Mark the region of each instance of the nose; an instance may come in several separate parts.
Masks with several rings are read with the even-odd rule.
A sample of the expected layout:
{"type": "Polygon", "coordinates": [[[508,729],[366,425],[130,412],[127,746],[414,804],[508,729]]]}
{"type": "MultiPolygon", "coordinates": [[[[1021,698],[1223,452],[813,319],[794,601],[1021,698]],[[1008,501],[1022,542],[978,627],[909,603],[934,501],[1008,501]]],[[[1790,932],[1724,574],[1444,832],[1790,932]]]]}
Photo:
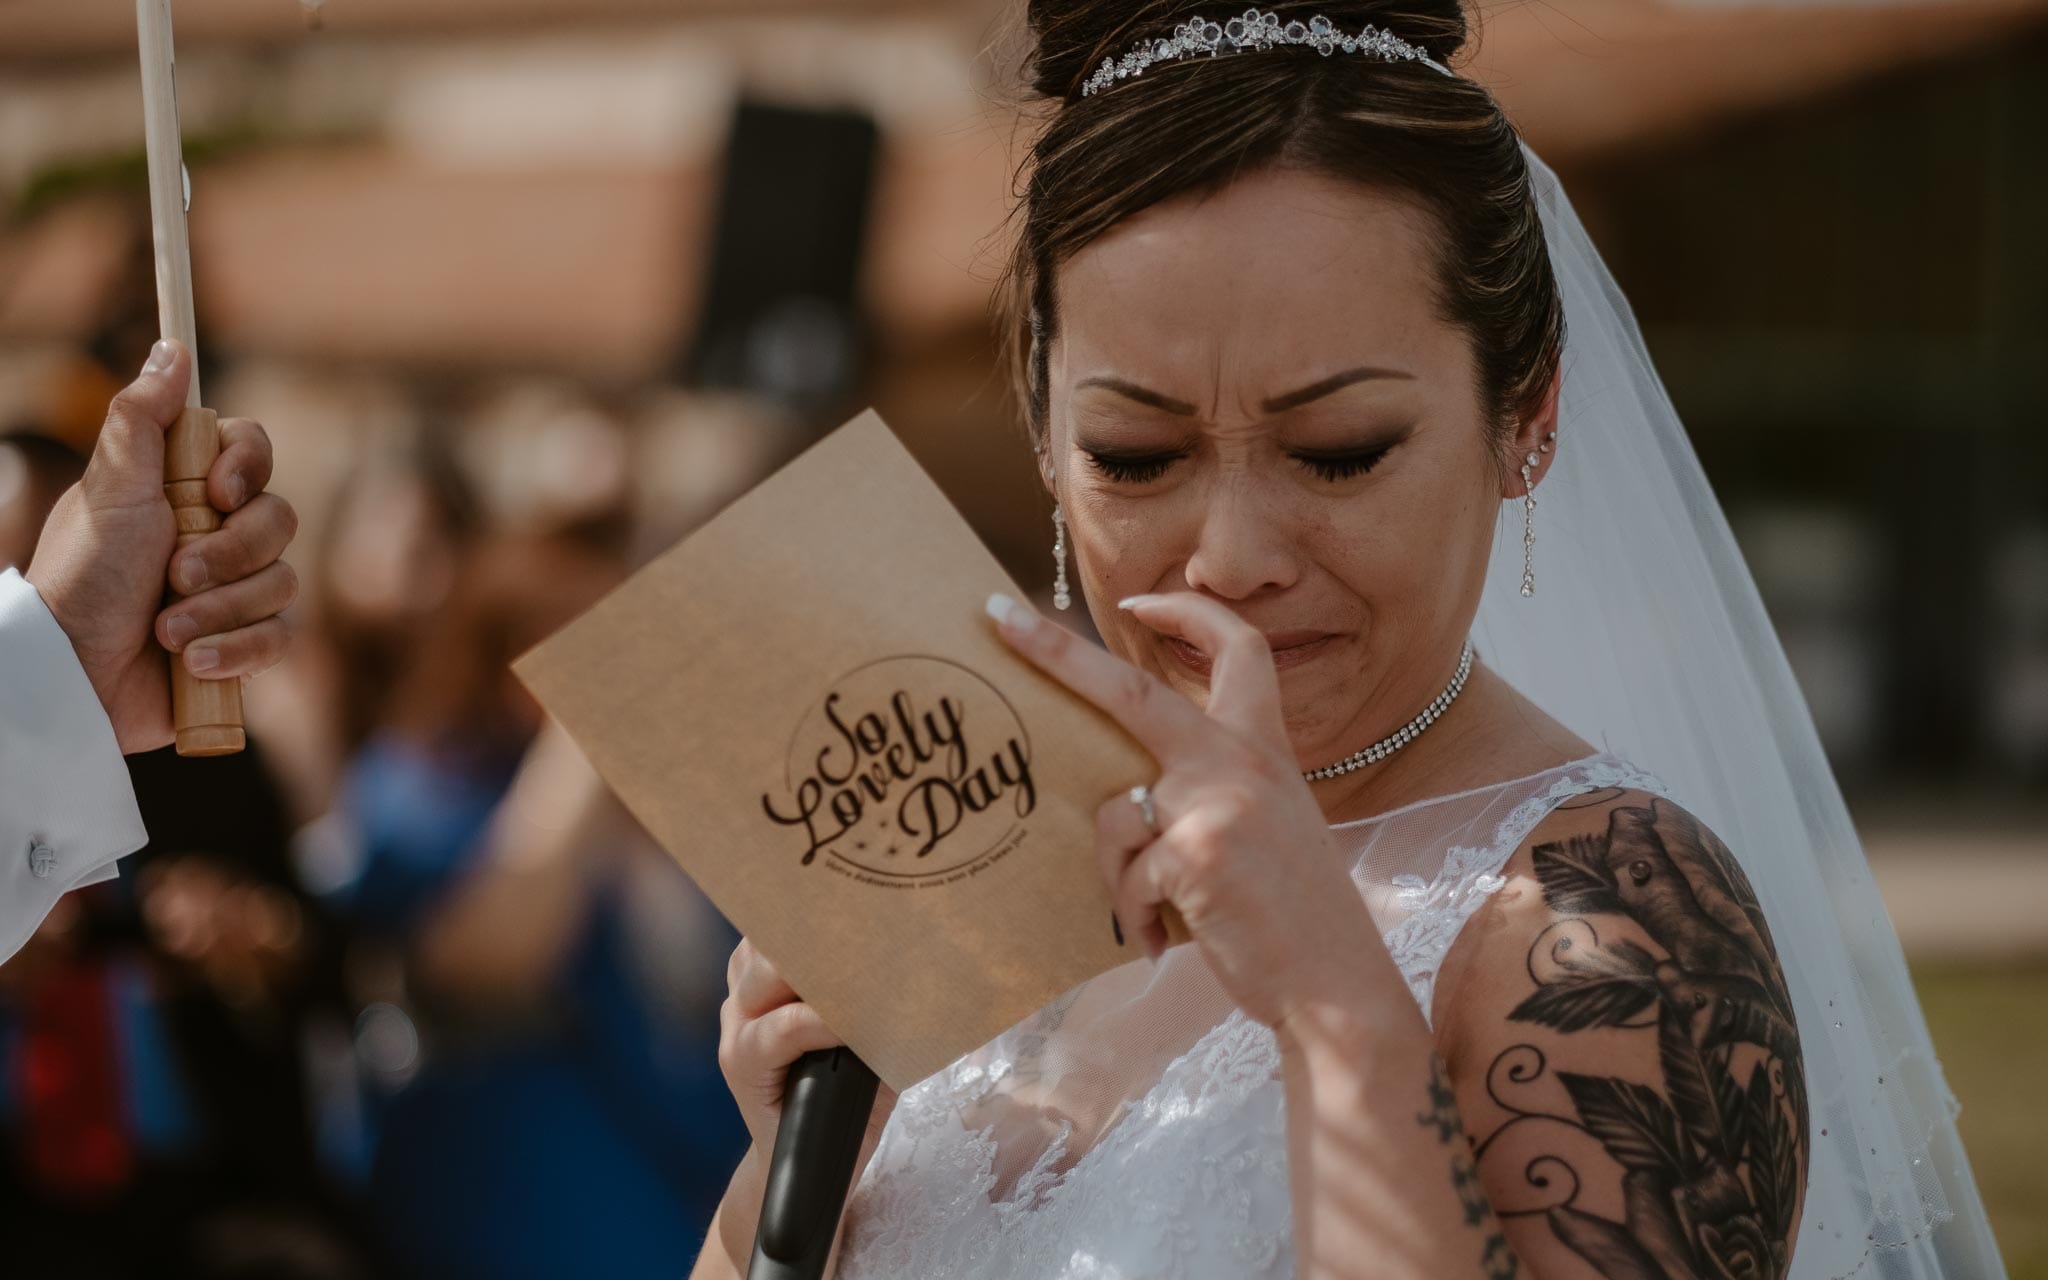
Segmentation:
{"type": "Polygon", "coordinates": [[[1266,590],[1278,590],[1293,585],[1299,574],[1299,559],[1289,521],[1249,485],[1234,483],[1218,486],[1202,512],[1193,553],[1188,558],[1184,574],[1187,587],[1227,600],[1246,599],[1266,590]]]}

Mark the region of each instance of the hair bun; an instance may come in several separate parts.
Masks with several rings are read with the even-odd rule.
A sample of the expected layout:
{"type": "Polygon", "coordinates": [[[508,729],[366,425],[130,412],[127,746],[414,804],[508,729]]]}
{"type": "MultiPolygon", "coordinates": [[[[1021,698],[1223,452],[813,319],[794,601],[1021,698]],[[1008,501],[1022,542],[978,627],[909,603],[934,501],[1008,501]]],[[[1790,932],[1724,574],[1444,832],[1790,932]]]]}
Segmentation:
{"type": "MultiPolygon", "coordinates": [[[[1030,76],[1035,93],[1058,99],[1075,95],[1086,78],[1104,58],[1118,58],[1140,39],[1161,37],[1191,17],[1200,16],[1220,22],[1245,12],[1232,0],[1192,3],[1187,0],[1028,0],[1027,18],[1035,43],[1030,76]]],[[[1422,47],[1436,61],[1446,63],[1466,43],[1469,30],[1460,0],[1270,0],[1249,7],[1304,21],[1316,15],[1324,16],[1344,31],[1354,33],[1369,25],[1422,47]]]]}

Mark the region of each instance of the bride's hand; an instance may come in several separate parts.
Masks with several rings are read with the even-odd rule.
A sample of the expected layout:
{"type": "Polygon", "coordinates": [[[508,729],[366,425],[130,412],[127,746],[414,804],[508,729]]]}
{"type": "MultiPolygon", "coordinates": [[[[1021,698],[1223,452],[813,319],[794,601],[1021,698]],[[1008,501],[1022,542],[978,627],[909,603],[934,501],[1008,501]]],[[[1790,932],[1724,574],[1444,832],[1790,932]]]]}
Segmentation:
{"type": "MultiPolygon", "coordinates": [[[[767,1158],[772,1153],[781,1116],[784,1087],[789,1067],[805,1052],[830,1048],[845,1043],[808,1004],[803,1002],[775,968],[743,937],[732,952],[728,967],[728,996],[720,1008],[721,1035],[717,1053],[719,1065],[751,1136],[764,1172],[767,1158]]],[[[879,1087],[855,1170],[856,1179],[872,1153],[898,1094],[883,1082],[879,1087]]]]}
{"type": "Polygon", "coordinates": [[[1158,904],[1171,901],[1224,989],[1247,1014],[1278,1030],[1309,1004],[1355,998],[1367,965],[1386,962],[1384,947],[1294,758],[1281,711],[1278,677],[1265,637],[1225,606],[1193,592],[1134,597],[1123,604],[1146,626],[1182,638],[1212,656],[1210,697],[1206,713],[1153,676],[1016,603],[1006,612],[991,602],[1004,637],[1017,651],[1118,721],[1159,763],[1162,773],[1150,786],[1159,833],[1147,829],[1139,807],[1121,791],[1097,810],[1097,854],[1120,926],[1155,956],[1167,944],[1158,904]]]}

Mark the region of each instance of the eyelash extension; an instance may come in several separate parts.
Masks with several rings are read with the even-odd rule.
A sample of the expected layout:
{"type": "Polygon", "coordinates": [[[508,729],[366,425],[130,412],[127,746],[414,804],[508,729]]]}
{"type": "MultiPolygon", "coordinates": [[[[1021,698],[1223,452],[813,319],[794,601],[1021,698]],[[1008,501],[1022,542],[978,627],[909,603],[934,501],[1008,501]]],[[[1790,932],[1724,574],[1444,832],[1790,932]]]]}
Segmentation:
{"type": "Polygon", "coordinates": [[[1364,474],[1373,469],[1390,450],[1390,446],[1360,452],[1332,455],[1312,455],[1296,454],[1292,456],[1326,480],[1336,481],[1364,474]]]}
{"type": "Polygon", "coordinates": [[[1185,453],[1168,453],[1133,455],[1122,455],[1085,451],[1091,465],[1108,479],[1120,483],[1143,483],[1159,477],[1171,463],[1185,457],[1185,453]]]}
{"type": "MultiPolygon", "coordinates": [[[[1186,455],[1182,453],[1122,455],[1085,451],[1091,465],[1107,478],[1115,482],[1137,484],[1159,478],[1170,465],[1186,455]]],[[[1388,446],[1360,452],[1332,455],[1290,455],[1323,478],[1333,482],[1364,474],[1374,468],[1392,447],[1388,446]]]]}

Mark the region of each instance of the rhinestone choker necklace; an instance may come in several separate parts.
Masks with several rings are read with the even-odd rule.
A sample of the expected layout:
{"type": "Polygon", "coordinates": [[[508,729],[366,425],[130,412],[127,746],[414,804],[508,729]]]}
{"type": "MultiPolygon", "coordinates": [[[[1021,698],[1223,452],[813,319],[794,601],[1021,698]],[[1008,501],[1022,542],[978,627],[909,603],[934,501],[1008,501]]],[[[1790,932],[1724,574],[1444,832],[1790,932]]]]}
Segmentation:
{"type": "Polygon", "coordinates": [[[1469,674],[1473,657],[1472,643],[1467,639],[1463,647],[1460,663],[1453,678],[1441,693],[1418,715],[1391,735],[1333,764],[1306,772],[1302,776],[1310,782],[1338,776],[1386,758],[1413,740],[1442,714],[1461,691],[1469,674]]]}

